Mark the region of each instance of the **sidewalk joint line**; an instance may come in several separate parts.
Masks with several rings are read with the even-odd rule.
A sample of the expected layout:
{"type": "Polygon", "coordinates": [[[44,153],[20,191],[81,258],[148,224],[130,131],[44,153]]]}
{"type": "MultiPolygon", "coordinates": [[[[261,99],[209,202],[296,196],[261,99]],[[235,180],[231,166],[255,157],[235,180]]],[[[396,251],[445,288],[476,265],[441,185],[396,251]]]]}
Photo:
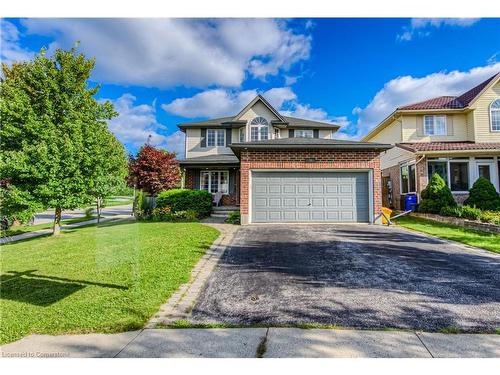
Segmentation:
{"type": "Polygon", "coordinates": [[[431,358],[435,358],[434,356],[429,349],[425,344],[421,338],[418,334],[417,331],[414,331],[414,333],[425,348],[431,357],[431,358]]]}
{"type": "Polygon", "coordinates": [[[117,353],[112,357],[115,358],[137,338],[144,330],[144,329],[145,328],[141,329],[135,337],[131,340],[117,353]]]}

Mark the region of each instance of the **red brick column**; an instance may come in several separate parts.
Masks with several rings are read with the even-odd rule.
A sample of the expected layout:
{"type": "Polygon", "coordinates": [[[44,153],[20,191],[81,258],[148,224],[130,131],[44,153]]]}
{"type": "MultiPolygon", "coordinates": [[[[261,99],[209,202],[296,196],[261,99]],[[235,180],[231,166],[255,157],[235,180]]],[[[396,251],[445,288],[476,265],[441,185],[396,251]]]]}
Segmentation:
{"type": "Polygon", "coordinates": [[[382,205],[381,188],[381,176],[379,152],[370,150],[349,151],[345,150],[242,150],[240,158],[241,162],[240,179],[240,210],[242,215],[249,215],[249,186],[250,170],[263,169],[307,169],[311,170],[326,169],[370,169],[373,173],[373,189],[374,215],[376,219],[379,216],[382,205]]]}

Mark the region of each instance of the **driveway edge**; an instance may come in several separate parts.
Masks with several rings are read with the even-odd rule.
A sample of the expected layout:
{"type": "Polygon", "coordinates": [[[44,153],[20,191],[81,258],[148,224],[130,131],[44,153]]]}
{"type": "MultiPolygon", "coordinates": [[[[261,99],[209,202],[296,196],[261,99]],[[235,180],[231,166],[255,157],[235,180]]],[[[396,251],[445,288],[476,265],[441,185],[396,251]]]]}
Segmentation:
{"type": "Polygon", "coordinates": [[[227,247],[231,242],[240,227],[232,224],[226,224],[204,223],[213,227],[221,232],[220,236],[217,238],[210,248],[198,262],[192,270],[191,277],[189,282],[180,286],[178,290],[171,295],[167,302],[160,306],[159,311],[150,319],[145,328],[149,329],[154,328],[159,325],[167,325],[177,320],[188,318],[195,303],[197,298],[213,270],[227,247]]]}

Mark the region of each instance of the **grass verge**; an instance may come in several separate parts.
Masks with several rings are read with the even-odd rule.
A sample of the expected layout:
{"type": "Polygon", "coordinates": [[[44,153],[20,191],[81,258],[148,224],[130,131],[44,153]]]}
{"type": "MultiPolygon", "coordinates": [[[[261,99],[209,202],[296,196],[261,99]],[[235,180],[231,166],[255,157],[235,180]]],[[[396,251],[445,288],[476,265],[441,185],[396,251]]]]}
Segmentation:
{"type": "Polygon", "coordinates": [[[196,223],[122,222],[66,230],[59,237],[44,237],[3,245],[0,251],[1,261],[1,291],[0,310],[2,314],[2,323],[0,327],[0,343],[11,342],[29,334],[52,334],[98,332],[116,332],[141,328],[147,321],[180,285],[188,281],[192,268],[217,237],[219,233],[213,228],[196,223]]]}
{"type": "Polygon", "coordinates": [[[428,234],[438,237],[459,242],[476,247],[482,248],[496,253],[500,253],[500,235],[483,232],[464,228],[451,224],[443,223],[421,218],[409,216],[405,216],[396,219],[394,222],[399,226],[428,234]]]}
{"type": "MultiPolygon", "coordinates": [[[[51,222],[49,223],[45,223],[33,225],[24,225],[13,227],[9,229],[4,231],[2,230],[0,234],[0,238],[8,237],[17,235],[29,232],[46,229],[50,229],[53,227],[53,223],[51,222]]],[[[82,217],[69,219],[61,220],[61,225],[73,224],[91,220],[95,219],[98,216],[92,216],[90,217],[82,217]]]]}

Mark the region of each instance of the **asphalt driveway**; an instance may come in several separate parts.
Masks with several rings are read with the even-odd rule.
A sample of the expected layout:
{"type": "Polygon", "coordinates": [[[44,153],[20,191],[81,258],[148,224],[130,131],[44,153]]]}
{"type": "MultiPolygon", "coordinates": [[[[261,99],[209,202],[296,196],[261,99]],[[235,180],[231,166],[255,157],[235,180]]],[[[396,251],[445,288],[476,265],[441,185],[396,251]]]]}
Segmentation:
{"type": "Polygon", "coordinates": [[[371,328],[400,328],[434,330],[450,327],[471,331],[488,331],[500,328],[500,256],[490,252],[473,249],[400,229],[365,225],[262,225],[242,227],[223,256],[193,308],[192,320],[196,322],[221,322],[237,324],[257,324],[280,325],[304,323],[336,324],[341,326],[371,328]]]}

